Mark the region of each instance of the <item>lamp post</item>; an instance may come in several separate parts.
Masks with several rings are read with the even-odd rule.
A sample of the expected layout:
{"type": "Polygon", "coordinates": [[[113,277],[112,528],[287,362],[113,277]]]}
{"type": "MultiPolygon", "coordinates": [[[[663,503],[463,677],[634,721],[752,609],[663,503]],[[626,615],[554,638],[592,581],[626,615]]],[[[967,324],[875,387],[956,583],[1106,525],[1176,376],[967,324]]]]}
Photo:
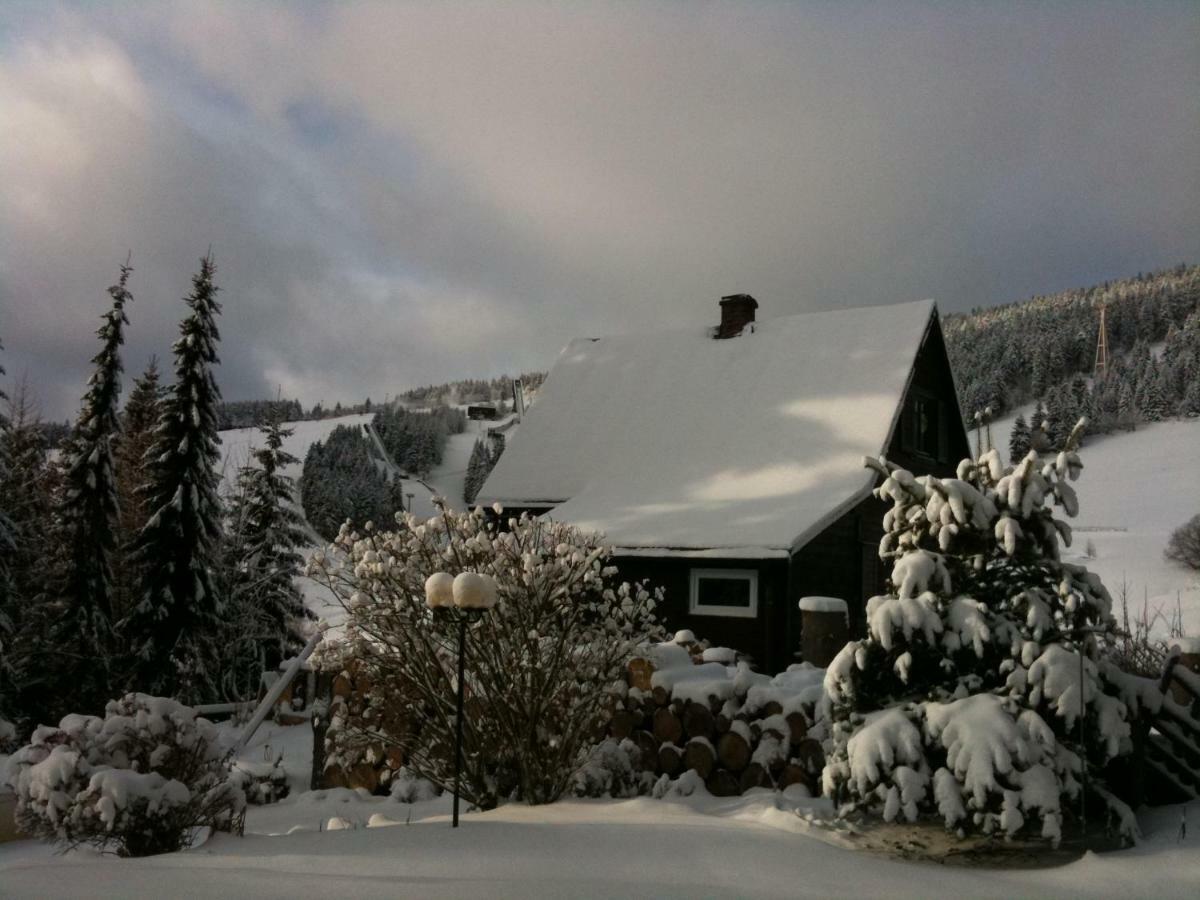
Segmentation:
{"type": "Polygon", "coordinates": [[[461,774],[463,759],[463,735],[466,638],[468,625],[479,621],[497,602],[496,583],[491,576],[465,571],[454,577],[444,571],[429,575],[425,583],[426,604],[433,612],[434,616],[457,625],[458,633],[456,721],[455,733],[454,792],[452,826],[457,829],[459,822],[459,802],[461,774]]]}

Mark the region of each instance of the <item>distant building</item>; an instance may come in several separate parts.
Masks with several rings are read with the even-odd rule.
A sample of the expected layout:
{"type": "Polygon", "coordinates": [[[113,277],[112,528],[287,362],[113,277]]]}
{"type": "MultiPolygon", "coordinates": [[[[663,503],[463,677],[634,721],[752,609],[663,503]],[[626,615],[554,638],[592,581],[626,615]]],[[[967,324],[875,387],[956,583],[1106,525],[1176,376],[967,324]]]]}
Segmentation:
{"type": "Polygon", "coordinates": [[[747,294],[722,298],[720,326],[575,340],[564,349],[523,422],[479,494],[480,502],[544,515],[606,534],[623,577],[665,587],[667,624],[751,654],[768,672],[785,669],[799,647],[799,598],[809,595],[837,596],[849,602],[852,633],[864,631],[865,599],[884,590],[885,569],[878,557],[884,505],[870,495],[877,476],[863,466],[863,457],[882,455],[918,473],[951,474],[969,449],[937,313],[932,301],[794,315],[756,322],[757,302],[747,294]]]}
{"type": "Polygon", "coordinates": [[[494,403],[477,403],[468,405],[467,410],[467,417],[471,420],[494,420],[498,418],[498,410],[494,403]]]}

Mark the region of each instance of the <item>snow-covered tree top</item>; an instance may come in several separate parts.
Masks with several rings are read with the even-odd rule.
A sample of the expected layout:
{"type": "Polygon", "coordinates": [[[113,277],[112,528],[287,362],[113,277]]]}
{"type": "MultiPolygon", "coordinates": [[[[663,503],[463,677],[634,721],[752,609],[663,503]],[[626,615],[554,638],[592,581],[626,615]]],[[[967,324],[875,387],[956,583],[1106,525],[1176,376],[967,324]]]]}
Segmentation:
{"type": "Polygon", "coordinates": [[[735,339],[712,340],[712,329],[702,327],[572,341],[562,352],[540,396],[479,494],[480,503],[501,501],[510,506],[556,505],[554,517],[603,533],[616,547],[750,548],[780,555],[872,489],[874,474],[861,469],[861,457],[883,453],[911,368],[934,311],[933,301],[786,316],[758,322],[735,339]]]}

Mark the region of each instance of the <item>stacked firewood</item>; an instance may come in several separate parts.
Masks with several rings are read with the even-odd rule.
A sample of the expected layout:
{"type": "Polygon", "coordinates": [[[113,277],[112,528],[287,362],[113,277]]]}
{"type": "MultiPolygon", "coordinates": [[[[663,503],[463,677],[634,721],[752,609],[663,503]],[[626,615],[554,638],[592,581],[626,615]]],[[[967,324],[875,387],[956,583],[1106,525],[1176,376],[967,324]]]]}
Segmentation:
{"type": "MultiPolygon", "coordinates": [[[[803,783],[814,797],[819,793],[820,774],[825,762],[821,743],[808,735],[815,713],[811,702],[786,710],[778,700],[767,700],[760,705],[750,700],[748,687],[736,683],[731,696],[677,697],[666,686],[654,683],[655,664],[649,659],[635,659],[628,665],[628,693],[617,702],[609,726],[609,736],[618,741],[630,741],[638,748],[633,761],[643,771],[674,778],[693,769],[714,796],[735,796],[755,787],[781,788],[803,783]]],[[[692,656],[696,664],[703,662],[698,652],[692,656]]]]}
{"type": "Polygon", "coordinates": [[[404,753],[393,743],[366,736],[381,733],[400,737],[410,730],[409,707],[406,703],[387,702],[373,690],[371,681],[354,660],[333,677],[327,711],[314,718],[314,758],[318,752],[323,757],[318,772],[314,773],[314,786],[364,788],[373,793],[385,793],[392,778],[405,763],[404,753]]]}

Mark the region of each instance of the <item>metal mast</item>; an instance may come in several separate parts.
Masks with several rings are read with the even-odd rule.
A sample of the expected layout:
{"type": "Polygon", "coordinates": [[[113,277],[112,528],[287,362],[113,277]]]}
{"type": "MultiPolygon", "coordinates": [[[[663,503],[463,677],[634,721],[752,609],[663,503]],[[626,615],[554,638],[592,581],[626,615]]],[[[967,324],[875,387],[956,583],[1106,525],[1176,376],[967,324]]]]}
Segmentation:
{"type": "Polygon", "coordinates": [[[1094,374],[1097,379],[1102,379],[1107,375],[1109,364],[1109,355],[1106,319],[1106,304],[1101,303],[1099,307],[1100,316],[1097,348],[1096,352],[1094,374]]]}

